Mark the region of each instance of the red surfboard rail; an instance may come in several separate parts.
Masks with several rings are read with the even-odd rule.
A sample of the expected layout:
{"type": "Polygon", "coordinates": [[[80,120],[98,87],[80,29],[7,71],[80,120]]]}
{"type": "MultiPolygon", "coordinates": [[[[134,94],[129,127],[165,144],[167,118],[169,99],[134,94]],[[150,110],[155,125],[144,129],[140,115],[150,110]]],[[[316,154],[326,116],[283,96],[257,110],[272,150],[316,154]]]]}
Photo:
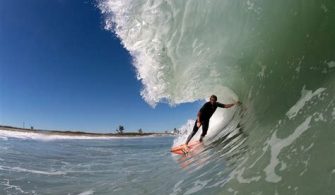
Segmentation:
{"type": "Polygon", "coordinates": [[[185,155],[190,152],[194,151],[193,150],[201,145],[202,145],[202,143],[198,141],[192,141],[194,142],[190,142],[186,147],[186,144],[184,144],[177,146],[171,148],[171,152],[179,155],[185,155]]]}

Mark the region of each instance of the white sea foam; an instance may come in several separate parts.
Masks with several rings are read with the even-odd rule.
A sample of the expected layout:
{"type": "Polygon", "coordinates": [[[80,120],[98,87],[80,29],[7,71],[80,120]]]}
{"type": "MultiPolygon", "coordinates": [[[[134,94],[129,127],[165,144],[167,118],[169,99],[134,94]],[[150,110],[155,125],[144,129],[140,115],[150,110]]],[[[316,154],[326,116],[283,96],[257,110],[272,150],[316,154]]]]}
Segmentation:
{"type": "Polygon", "coordinates": [[[12,167],[2,166],[1,165],[0,170],[12,171],[19,172],[25,172],[37,174],[46,175],[65,175],[66,173],[67,172],[59,171],[44,171],[29,169],[27,169],[19,167],[12,167]]]}
{"type": "Polygon", "coordinates": [[[94,194],[94,192],[91,188],[91,190],[85,191],[78,194],[79,195],[90,195],[94,194]]]}
{"type": "MultiPolygon", "coordinates": [[[[203,26],[208,18],[198,15],[194,15],[193,10],[201,5],[206,6],[206,2],[197,1],[199,2],[187,1],[183,2],[165,1],[162,0],[146,2],[141,0],[136,1],[126,0],[100,0],[99,7],[105,18],[105,28],[114,32],[120,39],[124,47],[129,51],[133,58],[133,63],[137,72],[137,77],[143,84],[141,95],[150,105],[154,106],[161,101],[167,101],[172,104],[177,104],[185,102],[192,102],[196,100],[203,100],[209,97],[213,93],[228,100],[232,99],[236,100],[237,97],[229,88],[222,86],[224,80],[242,82],[239,78],[235,76],[240,69],[230,62],[223,63],[224,60],[217,60],[218,54],[227,55],[223,50],[224,46],[229,44],[230,39],[226,38],[216,39],[213,43],[213,37],[210,33],[205,33],[199,36],[195,29],[188,27],[190,22],[198,21],[197,27],[203,30],[203,26]]],[[[224,28],[212,28],[211,31],[217,30],[216,34],[223,34],[224,28]]],[[[221,18],[220,14],[214,17],[221,18]]]]}
{"type": "Polygon", "coordinates": [[[330,68],[335,68],[335,61],[331,61],[327,63],[329,69],[330,68]]]}
{"type": "Polygon", "coordinates": [[[12,189],[20,193],[21,194],[29,194],[26,192],[19,186],[14,185],[10,184],[10,183],[9,179],[4,179],[4,180],[0,182],[0,186],[1,185],[5,186],[3,188],[4,190],[8,190],[12,189]]]}
{"type": "Polygon", "coordinates": [[[185,195],[187,195],[195,193],[199,191],[205,187],[211,180],[210,178],[209,180],[201,181],[202,180],[197,180],[194,182],[194,186],[188,189],[184,194],[185,195]]]}
{"type": "Polygon", "coordinates": [[[291,119],[295,117],[302,108],[304,107],[305,103],[312,99],[314,96],[318,96],[327,88],[320,88],[314,91],[314,92],[311,90],[306,90],[304,86],[301,92],[301,96],[300,98],[295,105],[291,107],[289,111],[286,113],[287,117],[291,119]]]}
{"type": "MultiPolygon", "coordinates": [[[[192,131],[195,121],[196,120],[189,119],[183,126],[179,128],[180,134],[174,140],[173,146],[177,146],[182,144],[185,143],[188,136],[192,131]]],[[[198,133],[202,131],[202,128],[201,128],[197,131],[199,131],[194,137],[193,139],[199,139],[201,133],[198,133]]]]}
{"type": "Polygon", "coordinates": [[[24,132],[18,131],[2,130],[0,128],[0,137],[4,139],[7,139],[8,137],[22,139],[33,139],[49,141],[51,140],[66,139],[121,139],[123,138],[115,137],[102,137],[104,136],[99,137],[93,136],[87,136],[67,135],[55,135],[50,134],[50,135],[45,134],[36,132],[37,133],[31,132],[24,132]]]}
{"type": "Polygon", "coordinates": [[[261,176],[256,176],[249,178],[247,178],[243,177],[243,172],[244,174],[245,167],[242,168],[242,169],[237,172],[237,178],[238,182],[243,183],[247,183],[256,182],[260,180],[261,178],[261,176]]]}
{"type": "Polygon", "coordinates": [[[290,145],[299,137],[310,127],[309,123],[310,124],[312,117],[310,116],[306,118],[304,122],[299,125],[291,135],[286,138],[281,139],[277,137],[277,131],[275,131],[272,135],[271,139],[267,142],[268,146],[270,149],[271,153],[271,157],[269,165],[264,169],[266,176],[265,180],[269,182],[276,183],[280,181],[281,181],[281,176],[277,175],[275,171],[276,166],[280,163],[278,157],[278,156],[282,149],[290,145]]]}
{"type": "Polygon", "coordinates": [[[173,192],[169,194],[171,195],[175,195],[180,194],[180,193],[182,190],[180,187],[180,186],[184,181],[185,180],[181,180],[175,184],[173,190],[173,192]]]}

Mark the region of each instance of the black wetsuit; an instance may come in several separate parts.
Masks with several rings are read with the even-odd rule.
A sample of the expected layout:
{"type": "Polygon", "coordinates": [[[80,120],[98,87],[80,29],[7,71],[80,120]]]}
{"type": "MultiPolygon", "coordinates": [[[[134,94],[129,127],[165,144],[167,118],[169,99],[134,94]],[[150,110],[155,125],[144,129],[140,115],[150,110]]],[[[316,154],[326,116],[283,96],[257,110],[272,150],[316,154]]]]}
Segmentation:
{"type": "MultiPolygon", "coordinates": [[[[202,141],[202,139],[207,133],[208,128],[209,124],[209,121],[211,117],[218,107],[224,108],[225,106],[224,104],[217,102],[213,105],[209,102],[206,102],[199,111],[200,113],[200,120],[202,128],[202,132],[200,141],[202,141]]],[[[198,121],[196,119],[194,127],[192,132],[188,138],[186,144],[188,144],[188,143],[196,133],[198,131],[199,127],[197,127],[197,123],[198,121]]]]}

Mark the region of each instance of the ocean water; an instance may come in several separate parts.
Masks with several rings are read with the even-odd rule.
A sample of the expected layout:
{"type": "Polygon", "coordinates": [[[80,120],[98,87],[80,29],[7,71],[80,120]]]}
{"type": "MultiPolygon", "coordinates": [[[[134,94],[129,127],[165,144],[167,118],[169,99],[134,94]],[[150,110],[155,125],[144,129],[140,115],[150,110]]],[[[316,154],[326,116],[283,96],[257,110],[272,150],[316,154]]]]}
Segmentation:
{"type": "Polygon", "coordinates": [[[96,194],[164,194],[168,192],[173,192],[174,186],[179,180],[172,180],[172,178],[185,178],[185,173],[180,171],[180,167],[171,157],[169,150],[174,137],[158,137],[119,139],[95,139],[91,138],[83,139],[70,138],[66,139],[57,137],[56,138],[42,139],[30,134],[23,137],[11,137],[2,133],[0,144],[0,194],[39,194],[43,195],[48,194],[79,194],[83,195],[96,194]]]}
{"type": "Polygon", "coordinates": [[[335,2],[331,0],[284,0],[278,1],[252,0],[181,0],[98,0],[97,5],[101,11],[106,28],[116,35],[132,56],[138,79],[144,84],[140,95],[153,107],[160,102],[176,105],[189,102],[206,100],[211,94],[216,94],[220,102],[227,103],[238,100],[244,104],[228,109],[218,109],[211,119],[208,135],[204,141],[204,148],[185,157],[170,155],[169,147],[182,143],[190,132],[194,121],[186,121],[179,136],[170,137],[131,139],[93,139],[45,138],[34,135],[14,135],[8,132],[1,134],[0,177],[1,193],[15,194],[173,194],[291,195],[333,195],[335,191],[335,20],[335,2]]]}
{"type": "MultiPolygon", "coordinates": [[[[195,166],[199,163],[191,162],[199,172],[197,179],[180,180],[177,186],[183,189],[190,188],[189,182],[193,180],[193,186],[198,186],[198,193],[239,194],[304,194],[335,194],[335,32],[335,2],[331,0],[285,0],[277,1],[255,0],[186,0],[182,1],[170,0],[101,0],[97,2],[105,21],[105,28],[116,35],[132,56],[138,79],[143,83],[142,96],[153,107],[160,101],[174,105],[199,100],[205,100],[212,94],[217,94],[220,102],[227,103],[238,100],[243,101],[243,106],[227,110],[218,110],[212,118],[208,136],[206,140],[207,149],[197,155],[206,160],[205,165],[195,166]]],[[[182,134],[174,140],[174,144],[182,143],[191,129],[192,122],[185,122],[182,134]]],[[[178,194],[187,194],[193,192],[180,190],[178,194]]]]}
{"type": "Polygon", "coordinates": [[[171,136],[130,138],[107,138],[97,139],[93,137],[40,135],[35,133],[25,133],[0,130],[0,194],[71,194],[80,195],[103,194],[211,194],[221,194],[222,185],[227,182],[229,175],[233,173],[233,169],[247,150],[246,146],[241,147],[247,137],[240,132],[232,133],[222,141],[208,145],[197,153],[191,153],[187,156],[174,155],[169,151],[173,143],[185,136],[181,135],[176,138],[171,136]],[[217,143],[223,147],[216,147],[217,143]]]}

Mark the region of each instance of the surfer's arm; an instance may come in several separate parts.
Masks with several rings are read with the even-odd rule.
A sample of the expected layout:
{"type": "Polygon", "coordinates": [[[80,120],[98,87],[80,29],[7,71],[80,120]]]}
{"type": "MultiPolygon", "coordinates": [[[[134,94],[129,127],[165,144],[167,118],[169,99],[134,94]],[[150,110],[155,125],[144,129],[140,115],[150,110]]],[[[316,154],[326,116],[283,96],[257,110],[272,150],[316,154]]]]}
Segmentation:
{"type": "Polygon", "coordinates": [[[224,104],[224,108],[229,108],[235,105],[239,105],[242,103],[239,101],[235,102],[237,103],[229,104],[224,104]]]}
{"type": "Polygon", "coordinates": [[[236,104],[224,104],[217,102],[217,106],[223,108],[229,108],[235,105],[236,104]]]}
{"type": "Polygon", "coordinates": [[[236,104],[224,104],[224,108],[229,108],[235,105],[236,104]]]}
{"type": "Polygon", "coordinates": [[[219,102],[217,102],[217,106],[221,108],[225,108],[225,104],[223,104],[219,102]]]}
{"type": "Polygon", "coordinates": [[[235,104],[224,104],[217,102],[217,106],[223,108],[229,108],[233,106],[235,104]]]}
{"type": "Polygon", "coordinates": [[[197,121],[201,123],[200,116],[201,118],[201,113],[200,110],[197,114],[197,121]]]}
{"type": "Polygon", "coordinates": [[[235,102],[237,103],[229,104],[223,104],[218,102],[217,105],[218,107],[225,108],[229,108],[235,105],[238,105],[242,103],[239,101],[235,102]]]}

